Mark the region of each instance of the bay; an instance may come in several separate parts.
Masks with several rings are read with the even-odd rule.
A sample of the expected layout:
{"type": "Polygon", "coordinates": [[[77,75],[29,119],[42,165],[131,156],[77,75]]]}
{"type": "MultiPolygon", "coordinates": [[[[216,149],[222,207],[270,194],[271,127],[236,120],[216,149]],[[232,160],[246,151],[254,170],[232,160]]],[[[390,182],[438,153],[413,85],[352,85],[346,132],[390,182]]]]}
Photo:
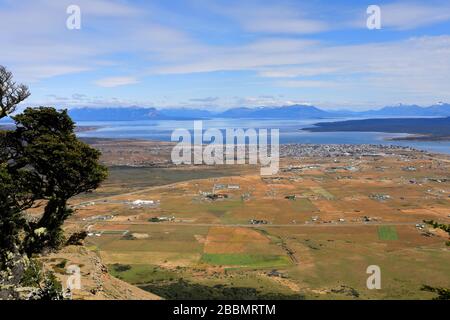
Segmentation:
{"type": "MultiPolygon", "coordinates": [[[[349,120],[351,119],[331,119],[285,120],[259,119],[214,119],[202,120],[203,130],[212,128],[224,130],[228,128],[235,129],[279,129],[280,133],[280,144],[292,143],[305,144],[377,144],[407,146],[422,150],[433,152],[450,154],[450,141],[391,141],[390,138],[408,136],[408,134],[399,133],[361,132],[310,132],[301,130],[302,128],[309,127],[315,123],[321,122],[349,120]]],[[[192,134],[194,123],[192,120],[187,121],[175,120],[144,120],[142,121],[85,121],[76,123],[78,126],[97,127],[97,129],[78,133],[79,137],[127,139],[136,139],[166,141],[171,141],[172,132],[176,129],[184,129],[189,130],[192,134]]]]}

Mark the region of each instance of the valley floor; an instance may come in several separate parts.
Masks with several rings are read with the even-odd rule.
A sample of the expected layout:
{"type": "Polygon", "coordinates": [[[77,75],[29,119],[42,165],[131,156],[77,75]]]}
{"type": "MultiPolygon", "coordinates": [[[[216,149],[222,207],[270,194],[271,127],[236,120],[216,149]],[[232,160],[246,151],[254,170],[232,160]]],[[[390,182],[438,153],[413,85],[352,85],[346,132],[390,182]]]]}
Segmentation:
{"type": "Polygon", "coordinates": [[[402,150],[385,156],[337,157],[283,157],[281,170],[277,176],[261,177],[258,168],[250,166],[162,168],[147,168],[113,167],[108,181],[96,193],[74,199],[72,204],[77,211],[67,224],[67,230],[86,229],[89,233],[85,248],[101,259],[113,276],[166,299],[369,299],[431,299],[436,295],[421,290],[422,285],[450,288],[449,234],[424,224],[422,220],[433,220],[450,224],[450,164],[447,158],[402,150]],[[382,289],[368,290],[366,267],[375,264],[381,268],[382,289]]]}

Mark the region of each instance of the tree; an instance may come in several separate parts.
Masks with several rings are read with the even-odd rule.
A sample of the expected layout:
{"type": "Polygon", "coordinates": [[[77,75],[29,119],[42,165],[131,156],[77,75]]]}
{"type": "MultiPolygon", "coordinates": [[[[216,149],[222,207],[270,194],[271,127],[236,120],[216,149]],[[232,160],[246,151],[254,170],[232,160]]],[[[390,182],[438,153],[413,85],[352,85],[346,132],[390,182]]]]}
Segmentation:
{"type": "Polygon", "coordinates": [[[5,67],[0,65],[0,119],[5,117],[14,112],[18,104],[22,102],[30,96],[30,93],[27,86],[23,84],[16,84],[13,80],[12,73],[8,71],[5,67]]]}
{"type": "MultiPolygon", "coordinates": [[[[96,189],[107,176],[107,168],[99,164],[100,153],[86,144],[78,140],[74,132],[75,125],[68,115],[66,110],[61,111],[49,107],[27,108],[22,114],[12,117],[16,125],[14,130],[0,130],[0,300],[23,296],[23,290],[15,290],[23,285],[33,254],[42,252],[45,248],[56,249],[62,242],[63,236],[62,227],[65,221],[73,212],[67,205],[68,200],[73,196],[96,189]],[[39,202],[43,204],[42,214],[35,219],[26,215],[26,210],[34,206],[38,209],[39,202]]],[[[0,118],[11,115],[15,110],[17,105],[29,96],[28,88],[23,85],[17,85],[12,79],[12,74],[0,65],[0,118]]],[[[45,299],[59,299],[61,291],[54,276],[48,275],[40,279],[38,286],[40,291],[32,298],[45,299]]]]}
{"type": "Polygon", "coordinates": [[[32,180],[26,172],[20,171],[16,172],[16,174],[12,174],[5,163],[1,163],[0,166],[0,267],[8,261],[8,253],[19,253],[20,249],[20,244],[19,233],[27,223],[23,215],[23,211],[31,207],[35,201],[35,197],[32,192],[32,188],[30,184],[32,180]]]}
{"type": "Polygon", "coordinates": [[[61,228],[65,220],[72,214],[72,210],[67,207],[67,201],[72,197],[81,193],[89,192],[97,188],[102,181],[106,178],[107,172],[106,168],[98,163],[100,152],[77,139],[74,130],[75,125],[68,115],[66,110],[60,111],[47,107],[28,108],[20,115],[13,117],[17,127],[14,140],[20,142],[18,153],[21,156],[16,159],[14,166],[21,168],[27,168],[29,174],[33,176],[35,181],[35,187],[33,191],[38,197],[47,201],[42,217],[37,223],[30,223],[30,229],[27,233],[26,248],[28,255],[37,252],[46,247],[55,248],[61,243],[61,228]]]}
{"type": "MultiPolygon", "coordinates": [[[[8,253],[16,253],[19,249],[18,240],[19,229],[25,224],[22,214],[22,211],[30,207],[34,201],[33,197],[30,193],[29,182],[27,174],[19,170],[14,174],[10,169],[9,163],[13,157],[13,148],[11,148],[10,132],[0,130],[0,268],[3,268],[7,260],[8,253]]],[[[7,116],[15,111],[17,105],[25,100],[30,94],[27,87],[22,84],[16,84],[13,80],[12,73],[8,71],[5,67],[0,66],[0,119],[7,116]]]]}

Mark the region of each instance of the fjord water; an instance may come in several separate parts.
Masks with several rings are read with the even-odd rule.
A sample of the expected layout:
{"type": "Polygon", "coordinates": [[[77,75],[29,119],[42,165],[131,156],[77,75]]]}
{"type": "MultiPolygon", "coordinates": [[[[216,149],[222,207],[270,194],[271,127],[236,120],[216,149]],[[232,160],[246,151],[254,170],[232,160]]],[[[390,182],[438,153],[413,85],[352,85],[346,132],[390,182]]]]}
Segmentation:
{"type": "MultiPolygon", "coordinates": [[[[403,137],[408,135],[400,133],[398,134],[374,132],[310,132],[301,130],[302,128],[309,127],[318,122],[341,121],[345,119],[339,119],[287,120],[247,119],[243,120],[237,119],[216,119],[202,120],[204,130],[212,128],[223,130],[227,128],[237,129],[239,128],[246,129],[250,128],[257,129],[280,129],[280,144],[292,143],[307,144],[377,144],[407,146],[422,150],[433,152],[450,154],[450,141],[393,141],[387,140],[393,137],[403,137]]],[[[90,122],[77,122],[78,126],[98,127],[97,129],[78,133],[79,137],[135,139],[167,141],[171,141],[172,132],[176,129],[186,129],[193,133],[194,121],[190,120],[181,121],[171,120],[147,120],[143,121],[116,121],[106,122],[102,121],[90,122]]]]}

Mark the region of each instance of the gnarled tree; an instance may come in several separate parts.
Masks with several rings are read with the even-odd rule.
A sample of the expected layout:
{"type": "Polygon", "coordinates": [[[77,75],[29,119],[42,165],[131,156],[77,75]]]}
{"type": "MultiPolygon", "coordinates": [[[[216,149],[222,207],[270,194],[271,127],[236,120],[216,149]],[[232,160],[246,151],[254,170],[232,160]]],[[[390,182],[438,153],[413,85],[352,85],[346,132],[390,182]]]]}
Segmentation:
{"type": "Polygon", "coordinates": [[[56,248],[61,242],[61,228],[65,220],[72,214],[72,210],[67,207],[67,201],[73,196],[96,189],[105,178],[107,173],[106,168],[99,164],[100,153],[86,144],[78,140],[74,132],[74,124],[68,115],[66,110],[60,111],[47,107],[28,108],[20,115],[13,117],[16,123],[17,128],[14,134],[14,139],[18,144],[18,156],[14,165],[25,170],[34,177],[34,187],[33,193],[41,199],[46,200],[45,208],[41,218],[38,222],[29,224],[30,229],[27,233],[25,248],[28,254],[38,252],[44,248],[56,248]]]}
{"type": "MultiPolygon", "coordinates": [[[[31,193],[28,185],[29,181],[27,174],[19,170],[14,173],[10,165],[14,160],[14,147],[12,147],[11,132],[0,130],[0,269],[6,262],[7,258],[13,254],[17,254],[19,250],[19,232],[25,223],[22,214],[23,210],[27,209],[32,206],[35,199],[31,193]]],[[[0,65],[0,119],[6,117],[16,110],[17,105],[22,102],[30,95],[27,86],[15,83],[11,72],[4,67],[0,65]]]]}
{"type": "MultiPolygon", "coordinates": [[[[21,114],[12,117],[16,125],[14,130],[0,130],[0,299],[18,298],[20,290],[14,290],[20,286],[29,266],[29,258],[47,248],[54,249],[61,245],[63,223],[72,214],[72,210],[66,206],[68,201],[73,196],[96,189],[107,176],[107,168],[99,164],[100,153],[86,144],[78,140],[74,132],[75,125],[68,115],[66,110],[61,111],[48,107],[28,108],[21,114]],[[24,212],[39,202],[44,204],[43,213],[36,219],[29,219],[24,212]]],[[[28,88],[23,85],[17,85],[12,79],[12,74],[0,65],[0,118],[11,115],[16,109],[17,105],[29,96],[28,88]]]]}

